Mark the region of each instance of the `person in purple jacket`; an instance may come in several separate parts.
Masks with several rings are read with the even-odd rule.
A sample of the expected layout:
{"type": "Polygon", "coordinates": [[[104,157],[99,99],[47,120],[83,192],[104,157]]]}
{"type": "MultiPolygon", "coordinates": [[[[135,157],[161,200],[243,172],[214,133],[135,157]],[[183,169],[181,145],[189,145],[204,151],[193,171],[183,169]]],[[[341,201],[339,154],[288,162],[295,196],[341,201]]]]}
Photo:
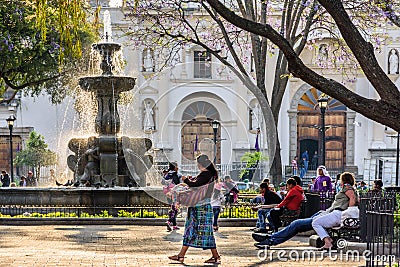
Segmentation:
{"type": "Polygon", "coordinates": [[[327,191],[331,192],[332,190],[332,182],[328,172],[325,166],[322,165],[317,168],[317,177],[314,184],[314,191],[319,192],[327,192],[327,191]]]}

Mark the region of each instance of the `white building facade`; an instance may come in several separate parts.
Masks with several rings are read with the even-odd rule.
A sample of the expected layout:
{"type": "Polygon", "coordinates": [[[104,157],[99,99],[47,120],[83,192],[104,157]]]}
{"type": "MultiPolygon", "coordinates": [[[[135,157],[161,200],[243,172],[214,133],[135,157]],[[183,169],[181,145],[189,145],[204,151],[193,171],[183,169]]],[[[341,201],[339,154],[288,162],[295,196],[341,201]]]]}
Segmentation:
{"type": "MultiPolygon", "coordinates": [[[[137,47],[129,46],[129,40],[122,34],[124,30],[132,26],[131,22],[125,19],[119,8],[108,7],[106,0],[101,14],[106,11],[110,12],[113,29],[113,40],[123,45],[123,56],[126,61],[125,75],[137,77],[137,85],[133,93],[133,100],[125,107],[120,107],[123,134],[150,138],[154,142],[152,151],[157,162],[176,161],[182,165],[191,164],[197,153],[206,153],[221,166],[223,174],[232,174],[227,166],[239,161],[245,152],[254,152],[258,128],[260,128],[259,147],[267,154],[268,144],[265,132],[271,129],[263,120],[256,98],[237,78],[214,58],[205,53],[199,46],[184,47],[180,52],[180,59],[174,67],[161,71],[157,57],[157,47],[137,47]],[[215,120],[220,123],[215,137],[211,122],[215,120]]],[[[334,99],[330,99],[326,115],[326,166],[334,168],[340,168],[354,172],[365,180],[383,179],[385,185],[393,184],[395,177],[396,137],[398,133],[389,133],[382,124],[376,123],[349,109],[334,99]]],[[[319,157],[321,150],[320,122],[320,111],[315,109],[320,92],[297,78],[290,78],[283,100],[278,126],[278,130],[281,149],[282,165],[289,165],[294,156],[300,156],[306,149],[309,153],[310,165],[315,151],[319,157]]],[[[21,97],[21,108],[17,113],[16,125],[33,127],[44,136],[52,149],[57,149],[62,156],[68,154],[67,142],[72,135],[80,135],[79,129],[80,119],[73,107],[73,99],[66,99],[62,105],[55,107],[44,96],[38,99],[21,97]],[[51,110],[50,114],[43,116],[44,110],[51,110]]],[[[326,71],[321,66],[321,62],[328,61],[331,48],[328,39],[316,40],[315,49],[304,51],[301,57],[308,66],[330,78],[343,81],[342,75],[334,71],[326,71]]],[[[392,37],[390,44],[386,46],[376,55],[383,69],[387,70],[391,79],[398,83],[399,72],[400,34],[396,32],[387,32],[392,37]],[[397,56],[397,64],[395,59],[390,59],[391,55],[397,56]]],[[[356,92],[371,98],[377,98],[375,91],[363,75],[359,72],[356,79],[351,83],[346,84],[356,92]]],[[[275,57],[268,57],[266,88],[272,91],[275,57]]],[[[65,171],[66,163],[60,161],[59,172],[65,171]]],[[[265,178],[268,174],[265,170],[257,179],[265,178]]]]}

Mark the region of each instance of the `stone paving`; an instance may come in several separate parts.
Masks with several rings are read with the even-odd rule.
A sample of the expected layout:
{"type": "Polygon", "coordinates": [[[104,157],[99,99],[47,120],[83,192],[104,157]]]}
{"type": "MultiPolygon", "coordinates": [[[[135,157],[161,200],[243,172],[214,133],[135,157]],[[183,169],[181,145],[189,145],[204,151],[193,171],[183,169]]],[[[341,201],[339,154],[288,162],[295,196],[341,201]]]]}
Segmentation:
{"type": "MultiPolygon", "coordinates": [[[[63,226],[0,226],[0,266],[142,266],[179,266],[180,264],[173,263],[166,257],[177,253],[181,247],[183,229],[167,232],[165,228],[160,226],[109,225],[63,226]]],[[[257,257],[258,253],[263,256],[263,252],[254,248],[250,229],[246,227],[222,227],[216,235],[217,245],[222,258],[221,266],[346,266],[362,266],[366,264],[363,260],[357,261],[335,260],[327,255],[322,259],[310,260],[294,260],[284,261],[288,256],[278,259],[277,255],[280,250],[284,249],[294,255],[296,250],[301,256],[303,251],[309,251],[315,248],[308,247],[308,237],[296,237],[289,241],[274,248],[272,260],[269,258],[264,260],[257,257]]],[[[200,249],[189,248],[185,261],[185,266],[214,266],[210,264],[202,263],[211,256],[210,251],[204,251],[200,249]]],[[[316,252],[318,257],[322,252],[316,252]]]]}

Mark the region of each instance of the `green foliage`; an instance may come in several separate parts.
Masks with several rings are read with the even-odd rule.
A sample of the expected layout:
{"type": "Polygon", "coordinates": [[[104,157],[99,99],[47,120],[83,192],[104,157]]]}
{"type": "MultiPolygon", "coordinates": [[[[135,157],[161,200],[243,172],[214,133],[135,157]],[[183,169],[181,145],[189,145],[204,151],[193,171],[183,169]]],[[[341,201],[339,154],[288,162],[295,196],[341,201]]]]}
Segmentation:
{"type": "Polygon", "coordinates": [[[47,149],[48,145],[46,144],[42,135],[38,134],[34,131],[32,131],[27,142],[26,148],[18,152],[15,157],[14,162],[17,166],[27,166],[35,168],[37,178],[41,177],[40,176],[40,166],[49,166],[57,164],[57,154],[51,150],[47,149]]]}
{"type": "Polygon", "coordinates": [[[0,4],[0,57],[2,61],[0,68],[0,96],[5,92],[6,85],[15,90],[23,90],[32,95],[39,95],[43,89],[51,95],[53,102],[60,102],[65,95],[68,84],[80,69],[78,59],[82,58],[82,51],[86,53],[90,50],[90,45],[96,38],[98,32],[96,28],[87,21],[84,7],[85,1],[81,0],[74,1],[44,0],[37,1],[29,0],[25,1],[9,0],[2,0],[0,4]]]}
{"type": "Polygon", "coordinates": [[[135,212],[130,212],[123,210],[119,210],[118,213],[118,217],[137,218],[164,218],[169,217],[165,215],[161,216],[159,215],[154,211],[149,211],[145,209],[144,210],[135,212]]]}
{"type": "Polygon", "coordinates": [[[258,218],[258,216],[257,212],[252,211],[251,207],[245,205],[243,206],[235,206],[227,208],[222,212],[220,214],[220,218],[258,218]]]}
{"type": "Polygon", "coordinates": [[[108,218],[112,218],[113,216],[109,214],[107,210],[102,210],[100,214],[96,214],[94,217],[108,218]]]}
{"type": "Polygon", "coordinates": [[[260,161],[268,159],[268,157],[262,155],[262,152],[256,152],[247,152],[240,158],[241,162],[245,162],[246,164],[245,169],[243,169],[240,171],[239,178],[241,178],[245,175],[249,173],[249,169],[251,168],[255,168],[260,161]]]}

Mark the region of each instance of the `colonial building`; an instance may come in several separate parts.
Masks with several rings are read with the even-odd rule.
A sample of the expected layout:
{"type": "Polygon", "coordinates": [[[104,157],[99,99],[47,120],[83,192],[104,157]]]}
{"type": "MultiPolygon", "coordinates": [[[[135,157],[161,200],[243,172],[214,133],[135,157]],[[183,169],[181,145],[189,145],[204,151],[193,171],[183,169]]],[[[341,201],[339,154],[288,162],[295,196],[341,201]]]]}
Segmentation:
{"type": "MultiPolygon", "coordinates": [[[[134,26],[130,20],[125,19],[119,7],[109,7],[107,0],[103,4],[101,15],[108,11],[111,19],[113,41],[124,45],[123,56],[126,61],[125,75],[137,77],[137,85],[133,93],[133,99],[127,108],[121,107],[121,116],[123,123],[123,133],[149,137],[154,142],[152,151],[157,162],[176,161],[183,166],[192,162],[198,152],[206,153],[220,165],[222,174],[231,174],[232,164],[238,162],[245,152],[254,151],[259,127],[259,148],[266,153],[269,148],[266,139],[266,131],[271,129],[263,120],[256,98],[242,83],[237,77],[199,46],[186,46],[179,52],[180,58],[173,67],[161,71],[157,46],[149,47],[135,47],[123,33],[127,29],[134,26]],[[219,122],[215,132],[212,125],[213,120],[219,122]]],[[[329,98],[325,116],[325,129],[321,128],[321,113],[318,107],[319,91],[297,78],[290,78],[284,97],[278,125],[279,138],[281,146],[282,164],[289,165],[292,159],[307,150],[311,161],[315,153],[320,159],[322,148],[322,131],[325,130],[326,165],[330,168],[342,168],[356,173],[360,179],[371,180],[381,177],[386,185],[395,183],[396,138],[398,133],[390,133],[383,125],[374,122],[351,110],[335,99],[329,98]]],[[[43,122],[35,108],[34,100],[23,97],[21,101],[26,108],[20,111],[26,125],[33,126],[44,135],[53,148],[57,146],[65,154],[69,127],[77,134],[78,116],[72,112],[72,102],[69,98],[64,105],[67,113],[62,112],[64,108],[57,108],[56,122],[43,122]],[[66,123],[65,117],[71,118],[72,123],[66,123]]],[[[328,71],[322,67],[329,59],[333,49],[328,38],[315,39],[315,47],[311,50],[305,50],[301,56],[304,62],[313,69],[332,79],[343,81],[343,75],[333,70],[328,71]]],[[[396,83],[399,76],[399,62],[400,42],[397,31],[387,31],[392,40],[376,55],[381,65],[396,83]]],[[[374,90],[362,73],[357,73],[355,80],[346,83],[356,92],[372,98],[377,96],[374,90]]],[[[272,89],[275,57],[269,57],[267,65],[267,89],[272,89]]],[[[265,170],[257,179],[268,176],[265,170]]],[[[314,166],[310,165],[310,169],[315,168],[319,161],[314,161],[314,166]]],[[[264,164],[269,165],[268,159],[264,164]]]]}

